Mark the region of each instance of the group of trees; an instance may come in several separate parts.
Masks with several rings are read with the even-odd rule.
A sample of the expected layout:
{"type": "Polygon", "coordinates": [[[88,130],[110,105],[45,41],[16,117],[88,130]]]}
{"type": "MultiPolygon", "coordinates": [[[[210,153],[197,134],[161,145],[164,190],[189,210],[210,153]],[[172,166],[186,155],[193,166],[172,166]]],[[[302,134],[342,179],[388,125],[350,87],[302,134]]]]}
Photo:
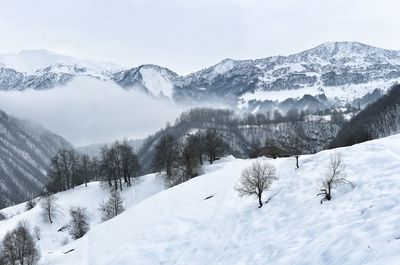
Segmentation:
{"type": "Polygon", "coordinates": [[[94,167],[97,166],[96,161],[88,161],[90,160],[87,155],[82,155],[78,154],[75,150],[71,149],[62,149],[51,159],[50,166],[48,171],[48,175],[51,180],[46,187],[48,192],[55,193],[55,192],[64,191],[87,182],[95,177],[91,175],[95,171],[94,167]]]}
{"type": "Polygon", "coordinates": [[[208,128],[205,132],[199,131],[195,134],[191,134],[182,139],[177,139],[167,130],[164,135],[161,136],[156,147],[156,151],[153,161],[153,170],[158,171],[166,171],[167,181],[170,186],[172,186],[184,182],[198,175],[199,174],[200,166],[204,164],[203,157],[211,164],[220,157],[226,154],[229,148],[222,135],[214,128],[208,128]]]}
{"type": "Polygon", "coordinates": [[[96,157],[91,157],[87,155],[79,155],[76,151],[63,149],[58,152],[51,160],[50,167],[48,174],[51,179],[50,183],[46,186],[48,192],[53,193],[70,189],[82,184],[87,185],[88,182],[94,180],[102,180],[107,182],[110,187],[113,186],[122,190],[123,182],[128,186],[131,186],[132,178],[137,176],[140,171],[140,166],[137,158],[132,148],[126,140],[113,143],[110,147],[104,146],[101,150],[101,155],[100,159],[96,157]]]}
{"type": "Polygon", "coordinates": [[[122,143],[116,142],[110,147],[104,146],[101,150],[101,154],[100,165],[99,170],[100,178],[108,183],[109,187],[114,187],[114,189],[118,189],[122,190],[123,184],[122,182],[129,187],[132,185],[132,178],[137,177],[140,172],[140,165],[138,159],[133,150],[133,149],[125,139],[122,143]]]}
{"type": "MultiPolygon", "coordinates": [[[[35,226],[32,231],[27,221],[24,220],[19,222],[15,228],[7,232],[6,234],[0,243],[0,265],[36,265],[40,258],[40,252],[36,242],[41,238],[39,226],[35,226]]],[[[69,211],[71,219],[70,223],[67,227],[69,228],[69,232],[74,239],[78,239],[87,233],[90,227],[88,220],[88,216],[85,209],[80,207],[72,207],[69,211]]],[[[52,224],[56,205],[55,203],[56,199],[53,194],[41,198],[44,221],[48,221],[52,224]]]]}
{"type": "Polygon", "coordinates": [[[175,126],[189,124],[204,124],[208,126],[217,125],[223,125],[229,127],[233,127],[239,125],[261,125],[279,123],[289,123],[303,121],[305,120],[307,115],[332,115],[332,122],[336,123],[340,123],[344,122],[343,113],[339,112],[336,110],[328,110],[322,113],[320,111],[314,112],[306,111],[295,109],[291,109],[285,112],[281,112],[280,110],[268,111],[260,111],[256,113],[247,113],[243,115],[237,115],[234,111],[225,109],[199,108],[195,108],[182,113],[175,123],[175,126]]]}

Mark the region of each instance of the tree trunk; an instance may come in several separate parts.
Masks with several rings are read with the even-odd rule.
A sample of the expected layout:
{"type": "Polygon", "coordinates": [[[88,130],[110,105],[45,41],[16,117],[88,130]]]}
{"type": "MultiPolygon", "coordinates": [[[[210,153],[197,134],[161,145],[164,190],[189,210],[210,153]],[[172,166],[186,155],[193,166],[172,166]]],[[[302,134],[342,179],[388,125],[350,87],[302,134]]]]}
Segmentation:
{"type": "Polygon", "coordinates": [[[262,198],[261,193],[259,196],[258,194],[259,206],[258,208],[261,208],[263,205],[262,200],[261,196],[262,198]]]}
{"type": "Polygon", "coordinates": [[[328,192],[326,196],[326,198],[328,201],[331,200],[331,183],[329,183],[328,186],[328,192]]]}
{"type": "Polygon", "coordinates": [[[51,224],[53,223],[51,217],[51,210],[48,210],[48,214],[49,220],[51,224]]]}

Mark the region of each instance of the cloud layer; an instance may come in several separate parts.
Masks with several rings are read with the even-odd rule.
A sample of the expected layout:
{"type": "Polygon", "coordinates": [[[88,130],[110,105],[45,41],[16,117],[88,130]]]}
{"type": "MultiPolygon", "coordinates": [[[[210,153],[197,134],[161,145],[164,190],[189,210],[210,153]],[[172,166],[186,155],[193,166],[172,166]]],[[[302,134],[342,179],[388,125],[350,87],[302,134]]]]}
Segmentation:
{"type": "Polygon", "coordinates": [[[133,139],[144,137],[165,125],[167,121],[173,122],[183,109],[168,102],[160,101],[138,92],[124,90],[111,82],[100,81],[92,78],[84,77],[77,77],[65,86],[43,91],[36,91],[32,90],[21,92],[0,92],[0,108],[12,115],[37,122],[56,133],[64,137],[77,146],[95,143],[109,142],[126,137],[133,139]]]}

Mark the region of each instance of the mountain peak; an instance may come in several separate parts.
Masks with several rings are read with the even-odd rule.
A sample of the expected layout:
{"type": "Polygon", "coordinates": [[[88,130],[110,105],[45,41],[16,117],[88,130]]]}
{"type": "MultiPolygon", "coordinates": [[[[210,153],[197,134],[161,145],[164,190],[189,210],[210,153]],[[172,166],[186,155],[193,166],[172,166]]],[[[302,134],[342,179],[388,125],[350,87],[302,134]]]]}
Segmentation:
{"type": "Polygon", "coordinates": [[[298,53],[300,55],[315,56],[320,57],[326,59],[334,57],[349,57],[368,56],[373,55],[377,57],[384,57],[389,58],[395,55],[399,56],[400,52],[399,51],[384,49],[365,44],[359,42],[349,41],[342,41],[340,42],[327,42],[305,51],[298,53]]]}

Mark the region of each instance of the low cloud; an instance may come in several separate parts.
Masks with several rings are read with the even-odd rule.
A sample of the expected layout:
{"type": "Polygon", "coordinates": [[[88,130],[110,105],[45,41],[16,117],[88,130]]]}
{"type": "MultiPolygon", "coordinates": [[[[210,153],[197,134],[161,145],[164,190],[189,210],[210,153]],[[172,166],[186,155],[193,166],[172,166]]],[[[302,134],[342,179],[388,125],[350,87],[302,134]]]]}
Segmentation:
{"type": "Polygon", "coordinates": [[[12,115],[37,122],[54,132],[64,137],[76,146],[94,143],[110,142],[125,137],[132,139],[142,138],[165,126],[167,121],[173,122],[184,109],[169,102],[158,100],[136,91],[126,91],[115,84],[86,77],[78,77],[65,86],[43,91],[36,91],[32,90],[20,92],[16,91],[8,92],[0,91],[0,108],[12,115]]]}

